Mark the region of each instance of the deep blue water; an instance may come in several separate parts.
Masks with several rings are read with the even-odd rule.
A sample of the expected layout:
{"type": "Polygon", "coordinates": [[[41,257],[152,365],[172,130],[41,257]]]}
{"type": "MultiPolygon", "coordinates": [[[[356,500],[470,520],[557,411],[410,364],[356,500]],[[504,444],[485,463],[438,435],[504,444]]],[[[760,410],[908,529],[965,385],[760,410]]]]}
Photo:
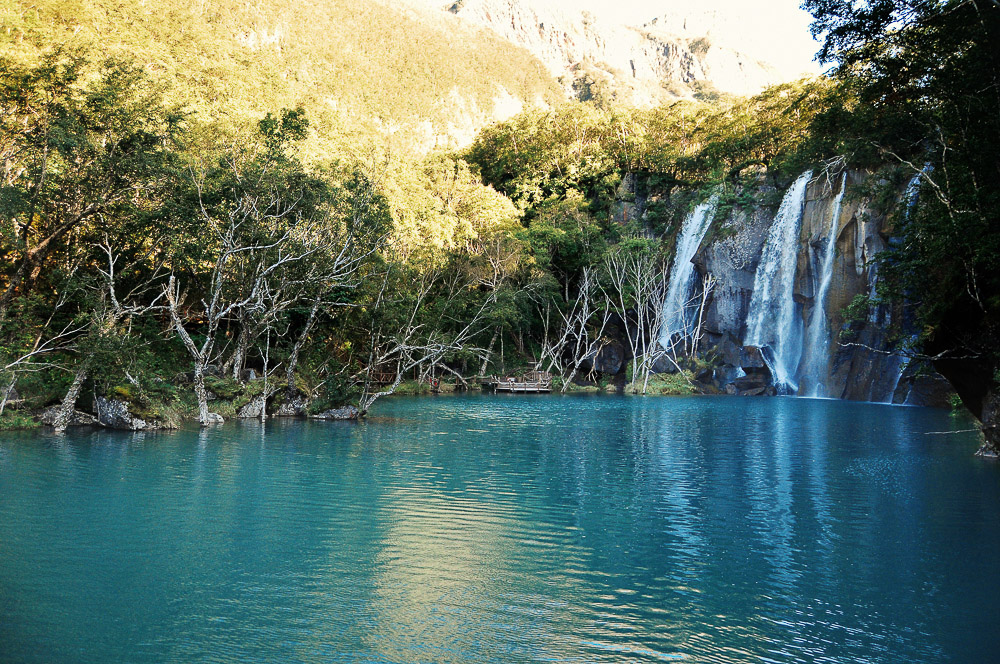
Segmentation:
{"type": "Polygon", "coordinates": [[[460,396],[383,401],[368,424],[274,421],[159,434],[80,432],[65,437],[37,434],[0,437],[0,662],[643,662],[1000,662],[1000,465],[975,459],[975,434],[926,434],[972,427],[945,411],[799,399],[460,396]]]}

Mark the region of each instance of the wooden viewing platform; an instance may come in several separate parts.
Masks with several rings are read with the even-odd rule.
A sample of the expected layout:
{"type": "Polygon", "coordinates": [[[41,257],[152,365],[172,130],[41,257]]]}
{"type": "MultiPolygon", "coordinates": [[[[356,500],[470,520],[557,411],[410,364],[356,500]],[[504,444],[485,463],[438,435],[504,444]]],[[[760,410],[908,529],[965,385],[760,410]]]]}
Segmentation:
{"type": "Polygon", "coordinates": [[[487,377],[482,380],[482,388],[489,391],[515,393],[544,393],[551,392],[552,386],[552,376],[547,372],[539,372],[535,371],[521,376],[500,378],[496,376],[487,377]]]}

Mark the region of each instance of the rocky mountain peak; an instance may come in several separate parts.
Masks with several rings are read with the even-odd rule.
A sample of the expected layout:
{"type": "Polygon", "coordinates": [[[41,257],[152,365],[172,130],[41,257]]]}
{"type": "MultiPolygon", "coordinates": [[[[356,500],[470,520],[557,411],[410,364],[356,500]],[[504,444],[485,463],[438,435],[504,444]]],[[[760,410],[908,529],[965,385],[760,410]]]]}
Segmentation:
{"type": "Polygon", "coordinates": [[[715,36],[727,18],[717,12],[694,13],[689,16],[676,13],[663,14],[640,26],[631,26],[598,19],[586,12],[565,10],[551,3],[522,0],[457,0],[447,9],[465,20],[489,29],[513,44],[526,48],[543,62],[553,75],[561,80],[568,93],[581,99],[606,97],[639,106],[648,106],[672,97],[698,96],[714,91],[740,95],[753,94],[784,79],[777,69],[742,52],[716,43],[715,36]]]}

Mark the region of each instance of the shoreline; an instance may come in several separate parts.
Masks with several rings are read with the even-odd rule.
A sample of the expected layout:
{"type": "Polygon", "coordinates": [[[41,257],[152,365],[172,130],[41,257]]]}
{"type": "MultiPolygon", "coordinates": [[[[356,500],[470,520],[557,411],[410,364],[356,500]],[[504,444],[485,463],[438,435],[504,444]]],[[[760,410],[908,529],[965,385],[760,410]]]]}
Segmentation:
{"type": "MultiPolygon", "coordinates": [[[[441,389],[433,390],[428,385],[422,385],[416,390],[412,386],[381,398],[391,400],[407,398],[452,397],[477,395],[497,397],[505,399],[550,397],[650,397],[654,398],[675,397],[741,397],[716,391],[694,389],[682,392],[660,391],[648,391],[644,394],[611,384],[603,386],[595,385],[575,385],[565,391],[554,389],[550,392],[533,394],[509,394],[477,389],[456,389],[459,385],[451,383],[441,383],[441,389]]],[[[69,429],[85,429],[142,432],[170,432],[198,426],[196,409],[190,408],[177,413],[178,417],[169,423],[159,423],[141,428],[131,428],[101,425],[93,414],[79,411],[75,414],[87,417],[90,421],[72,424],[69,429]]],[[[14,410],[0,416],[0,434],[7,432],[48,431],[53,433],[53,426],[45,422],[43,417],[50,408],[29,412],[14,410]]],[[[269,414],[264,420],[303,420],[359,422],[370,420],[373,416],[355,417],[326,417],[306,412],[269,414]]],[[[818,399],[793,395],[778,395],[774,398],[781,397],[814,401],[831,401],[919,409],[923,408],[939,411],[949,411],[957,415],[968,415],[961,410],[941,407],[834,399],[818,399]]],[[[261,421],[261,417],[241,417],[230,414],[217,423],[261,421]]],[[[232,401],[219,404],[218,410],[232,412],[232,401]]],[[[755,399],[760,397],[742,396],[747,399],[755,399]]],[[[349,404],[341,409],[352,408],[349,404]]]]}

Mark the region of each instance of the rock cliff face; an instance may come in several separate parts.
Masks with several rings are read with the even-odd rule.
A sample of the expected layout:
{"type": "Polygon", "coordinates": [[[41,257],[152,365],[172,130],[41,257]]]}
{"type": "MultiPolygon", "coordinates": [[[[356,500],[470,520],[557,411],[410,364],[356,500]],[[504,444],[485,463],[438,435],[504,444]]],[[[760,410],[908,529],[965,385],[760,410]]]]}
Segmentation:
{"type": "MultiPolygon", "coordinates": [[[[913,405],[947,405],[952,392],[946,381],[927,364],[911,358],[907,345],[914,333],[912,325],[901,317],[901,308],[877,302],[878,269],[874,258],[888,247],[891,232],[886,215],[874,207],[871,200],[853,195],[852,188],[868,177],[866,173],[852,171],[812,179],[806,191],[795,252],[794,306],[804,343],[797,375],[818,375],[823,397],[913,405]],[[816,314],[821,314],[826,325],[819,352],[811,352],[806,333],[816,314]],[[828,264],[822,259],[831,245],[835,250],[828,264]],[[835,242],[829,243],[830,229],[836,229],[835,242]],[[825,267],[828,275],[826,288],[821,287],[825,267]]],[[[743,393],[739,381],[748,382],[743,374],[753,378],[755,393],[761,393],[761,362],[750,361],[756,357],[767,362],[768,348],[761,354],[743,343],[747,336],[747,323],[757,272],[775,215],[774,208],[756,207],[750,210],[735,210],[725,218],[717,219],[693,260],[700,275],[710,274],[717,280],[707,307],[704,345],[722,364],[716,375],[725,377],[717,387],[743,393]]],[[[774,191],[762,186],[758,198],[774,191]]],[[[807,394],[801,381],[798,393],[807,394]]],[[[643,187],[633,185],[641,196],[643,187]]]]}
{"type": "Polygon", "coordinates": [[[674,21],[653,21],[641,27],[612,24],[596,20],[588,14],[563,12],[524,0],[459,0],[449,10],[468,21],[487,28],[514,44],[528,50],[544,63],[553,75],[561,79],[570,93],[585,97],[595,77],[613,83],[619,96],[631,97],[621,100],[640,106],[653,104],[668,96],[688,96],[705,85],[723,92],[741,95],[753,94],[785,79],[775,68],[738,51],[712,43],[708,35],[692,30],[684,36],[673,35],[674,21]]]}

